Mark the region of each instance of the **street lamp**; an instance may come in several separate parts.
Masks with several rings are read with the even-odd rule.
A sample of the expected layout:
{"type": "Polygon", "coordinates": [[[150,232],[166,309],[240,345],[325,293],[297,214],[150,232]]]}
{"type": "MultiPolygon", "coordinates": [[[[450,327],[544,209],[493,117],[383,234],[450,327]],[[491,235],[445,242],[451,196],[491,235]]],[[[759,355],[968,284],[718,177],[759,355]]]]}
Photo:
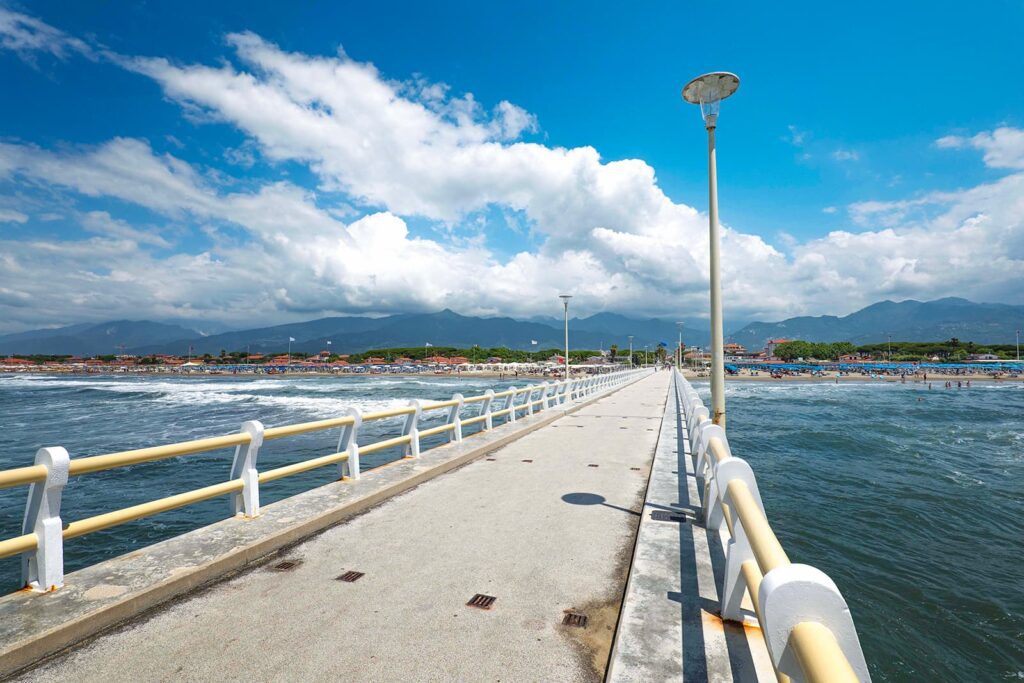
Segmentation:
{"type": "Polygon", "coordinates": [[[645,350],[644,365],[646,368],[649,364],[649,360],[648,355],[649,344],[645,344],[645,350]]]}
{"type": "Polygon", "coordinates": [[[739,88],[739,78],[734,74],[726,72],[715,72],[702,75],[690,81],[682,90],[682,97],[686,102],[699,105],[704,119],[708,137],[709,213],[711,338],[712,344],[712,386],[713,422],[724,429],[726,425],[724,385],[724,361],[719,248],[720,244],[718,218],[717,181],[715,134],[720,102],[734,93],[739,88]]]}
{"type": "Polygon", "coordinates": [[[631,370],[633,367],[633,342],[634,336],[632,335],[628,335],[629,343],[629,366],[631,370]]]}
{"type": "Polygon", "coordinates": [[[682,372],[683,355],[682,346],[682,332],[684,323],[681,321],[677,321],[678,334],[678,338],[676,356],[676,367],[682,372]]]}
{"type": "Polygon", "coordinates": [[[573,297],[570,295],[559,295],[559,298],[563,301],[564,309],[565,351],[564,365],[565,363],[565,379],[569,380],[569,352],[568,329],[568,312],[569,300],[573,297]]]}

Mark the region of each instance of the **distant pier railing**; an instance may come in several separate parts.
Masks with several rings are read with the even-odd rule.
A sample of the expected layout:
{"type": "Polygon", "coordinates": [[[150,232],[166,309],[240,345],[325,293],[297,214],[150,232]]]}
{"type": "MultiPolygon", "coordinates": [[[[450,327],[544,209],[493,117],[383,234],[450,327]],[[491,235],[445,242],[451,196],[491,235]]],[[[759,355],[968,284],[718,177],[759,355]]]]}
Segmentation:
{"type": "Polygon", "coordinates": [[[726,564],[719,592],[722,619],[742,621],[741,602],[745,591],[749,594],[779,681],[810,681],[814,683],[867,682],[870,677],[849,608],[835,583],[825,574],[811,565],[792,564],[768,522],[752,469],[746,461],[732,455],[724,430],[709,419],[709,412],[692,386],[678,371],[673,371],[677,396],[686,424],[696,476],[703,480],[702,509],[706,528],[720,532],[726,552],[726,564]]]}
{"type": "Polygon", "coordinates": [[[496,420],[508,425],[523,416],[600,394],[647,374],[649,370],[626,370],[532,385],[468,397],[456,394],[446,401],[411,400],[407,406],[388,410],[364,413],[354,406],[336,418],[269,428],[254,420],[243,423],[239,433],[101,455],[71,459],[64,447],[48,447],[37,450],[34,465],[0,471],[0,488],[30,485],[21,535],[0,541],[0,558],[22,554],[22,585],[42,594],[62,587],[64,578],[63,541],[205,500],[231,494],[232,513],[250,518],[259,515],[259,489],[261,484],[333,464],[339,465],[339,476],[343,481],[360,478],[359,456],[393,447],[404,447],[404,458],[419,458],[422,438],[447,433],[449,444],[463,441],[463,428],[480,422],[480,433],[494,429],[496,420]],[[236,447],[229,480],[213,485],[64,524],[61,517],[62,492],[70,477],[131,465],[232,447],[236,447]],[[258,452],[265,441],[334,428],[341,428],[336,452],[262,472],[257,469],[258,452]],[[403,417],[400,435],[364,445],[359,443],[360,428],[368,422],[403,417]],[[420,421],[424,413],[443,410],[441,425],[420,430],[420,421]],[[475,416],[463,417],[464,407],[479,403],[475,416]]]}

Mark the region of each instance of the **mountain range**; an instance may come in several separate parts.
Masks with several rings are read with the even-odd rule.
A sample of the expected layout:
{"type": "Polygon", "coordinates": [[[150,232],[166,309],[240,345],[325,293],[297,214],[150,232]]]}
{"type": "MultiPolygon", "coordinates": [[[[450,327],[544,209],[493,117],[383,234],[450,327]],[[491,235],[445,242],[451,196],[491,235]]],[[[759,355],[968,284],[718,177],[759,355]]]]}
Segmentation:
{"type": "MultiPolygon", "coordinates": [[[[146,321],[116,321],[28,331],[0,336],[0,354],[55,354],[94,355],[124,352],[138,355],[155,353],[178,354],[218,354],[222,351],[283,352],[293,337],[292,351],[315,352],[329,348],[336,353],[354,353],[374,348],[422,346],[426,345],[466,347],[474,346],[525,349],[559,348],[564,344],[562,319],[537,317],[525,321],[506,317],[471,317],[448,310],[426,314],[403,314],[381,317],[328,317],[310,321],[204,335],[183,325],[146,321]]],[[[756,351],[770,338],[786,338],[813,341],[850,341],[857,344],[885,341],[890,334],[893,341],[941,341],[952,337],[980,343],[1013,343],[1015,330],[1024,329],[1024,306],[976,303],[955,297],[931,301],[879,302],[846,316],[797,317],[777,322],[753,322],[732,333],[726,338],[756,351]]],[[[634,335],[634,350],[653,349],[661,342],[671,347],[679,336],[676,323],[658,319],[637,319],[613,313],[600,313],[588,317],[570,319],[570,345],[574,348],[628,348],[628,335],[634,335]]],[[[707,321],[683,324],[684,341],[688,345],[708,345],[707,321]]]]}
{"type": "MultiPolygon", "coordinates": [[[[120,321],[98,324],[83,324],[0,336],[0,354],[54,354],[97,355],[124,352],[136,355],[161,354],[187,355],[219,354],[221,350],[257,353],[282,352],[291,344],[292,351],[309,353],[329,349],[337,353],[355,353],[373,348],[433,346],[469,347],[473,346],[527,349],[561,348],[564,343],[563,321],[555,319],[543,322],[525,321],[504,317],[485,318],[460,315],[449,310],[426,314],[401,314],[383,317],[330,317],[309,321],[207,335],[179,326],[147,321],[120,321]]],[[[676,324],[655,319],[641,320],[610,313],[603,313],[585,318],[570,319],[570,344],[573,348],[606,349],[616,343],[622,351],[629,347],[628,335],[634,335],[634,350],[642,350],[645,344],[653,351],[660,342],[671,345],[678,335],[676,324]]],[[[688,328],[686,340],[688,344],[707,344],[708,334],[688,328]]]]}
{"type": "Polygon", "coordinates": [[[754,322],[729,335],[730,340],[752,349],[761,349],[768,338],[787,338],[816,342],[849,341],[855,344],[885,342],[890,336],[893,341],[943,341],[952,338],[986,344],[1014,344],[1016,330],[1024,330],[1024,306],[972,302],[965,299],[949,297],[928,302],[909,300],[900,302],[882,301],[845,316],[796,317],[778,322],[754,322]]]}

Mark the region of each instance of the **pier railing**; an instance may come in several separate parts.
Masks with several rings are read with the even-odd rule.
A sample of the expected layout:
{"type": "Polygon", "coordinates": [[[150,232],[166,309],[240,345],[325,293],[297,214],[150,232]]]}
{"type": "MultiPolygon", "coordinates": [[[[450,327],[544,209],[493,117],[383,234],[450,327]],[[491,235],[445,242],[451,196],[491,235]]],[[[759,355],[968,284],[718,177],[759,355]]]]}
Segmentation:
{"type": "Polygon", "coordinates": [[[849,608],[835,583],[823,572],[809,565],[792,563],[769,524],[752,469],[746,461],[732,454],[725,431],[709,419],[709,412],[692,386],[678,371],[674,371],[676,397],[685,421],[696,476],[703,481],[702,508],[706,529],[719,531],[726,554],[725,570],[719,592],[722,619],[743,621],[741,603],[744,593],[749,594],[779,681],[810,681],[814,683],[867,682],[870,677],[849,608]]]}
{"type": "Polygon", "coordinates": [[[360,479],[360,455],[402,446],[405,458],[419,458],[423,438],[446,433],[449,444],[463,441],[463,428],[480,423],[479,434],[495,428],[496,423],[509,424],[539,411],[602,394],[646,374],[648,370],[622,370],[608,373],[530,385],[468,397],[456,393],[447,401],[410,400],[407,406],[388,410],[364,413],[354,406],[335,418],[269,428],[255,420],[242,423],[239,433],[74,459],[63,446],[38,449],[34,465],[0,471],[0,488],[30,485],[21,535],[0,541],[0,558],[21,554],[23,585],[37,592],[49,592],[64,585],[63,541],[219,496],[231,495],[231,511],[236,515],[253,518],[259,514],[259,489],[262,484],[325,466],[338,464],[340,480],[360,479]],[[235,452],[229,479],[209,486],[64,524],[61,515],[61,495],[70,477],[126,466],[217,450],[234,446],[235,452]],[[341,429],[335,452],[273,469],[258,471],[258,454],[265,441],[329,429],[341,429]],[[365,423],[401,417],[400,435],[368,444],[359,444],[360,429],[365,423]],[[420,422],[425,412],[442,411],[443,424],[421,430],[420,422]],[[478,404],[475,416],[463,417],[464,407],[478,404]]]}

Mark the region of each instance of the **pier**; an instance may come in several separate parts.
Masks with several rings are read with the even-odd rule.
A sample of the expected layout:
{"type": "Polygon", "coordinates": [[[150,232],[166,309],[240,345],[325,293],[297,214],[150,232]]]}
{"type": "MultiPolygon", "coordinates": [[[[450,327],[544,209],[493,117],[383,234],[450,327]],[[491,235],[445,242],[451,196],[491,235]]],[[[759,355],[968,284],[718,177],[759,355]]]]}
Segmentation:
{"type": "Polygon", "coordinates": [[[413,401],[408,408],[274,428],[247,421],[236,435],[62,462],[57,449],[42,449],[34,466],[0,472],[0,485],[31,484],[24,535],[0,543],[3,554],[23,553],[27,590],[0,598],[0,673],[26,680],[256,679],[261,680],[739,680],[869,680],[850,614],[834,584],[810,566],[791,564],[769,527],[750,466],[730,452],[727,440],[686,380],[674,371],[636,370],[427,403],[413,401]],[[60,484],[70,474],[234,445],[237,451],[230,481],[106,517],[65,524],[60,520],[60,484]],[[137,518],[205,497],[227,496],[236,514],[215,524],[64,576],[56,560],[69,533],[137,518]],[[337,452],[275,470],[259,471],[258,451],[262,441],[315,430],[340,431],[337,452]],[[261,507],[259,484],[315,467],[337,467],[340,481],[261,507]],[[359,425],[377,419],[399,420],[399,436],[374,444],[359,444],[359,425]],[[358,454],[382,448],[403,448],[404,458],[362,473],[358,454]],[[420,450],[422,437],[447,433],[446,445],[420,450]],[[432,410],[443,415],[436,427],[422,422],[432,410]]]}

